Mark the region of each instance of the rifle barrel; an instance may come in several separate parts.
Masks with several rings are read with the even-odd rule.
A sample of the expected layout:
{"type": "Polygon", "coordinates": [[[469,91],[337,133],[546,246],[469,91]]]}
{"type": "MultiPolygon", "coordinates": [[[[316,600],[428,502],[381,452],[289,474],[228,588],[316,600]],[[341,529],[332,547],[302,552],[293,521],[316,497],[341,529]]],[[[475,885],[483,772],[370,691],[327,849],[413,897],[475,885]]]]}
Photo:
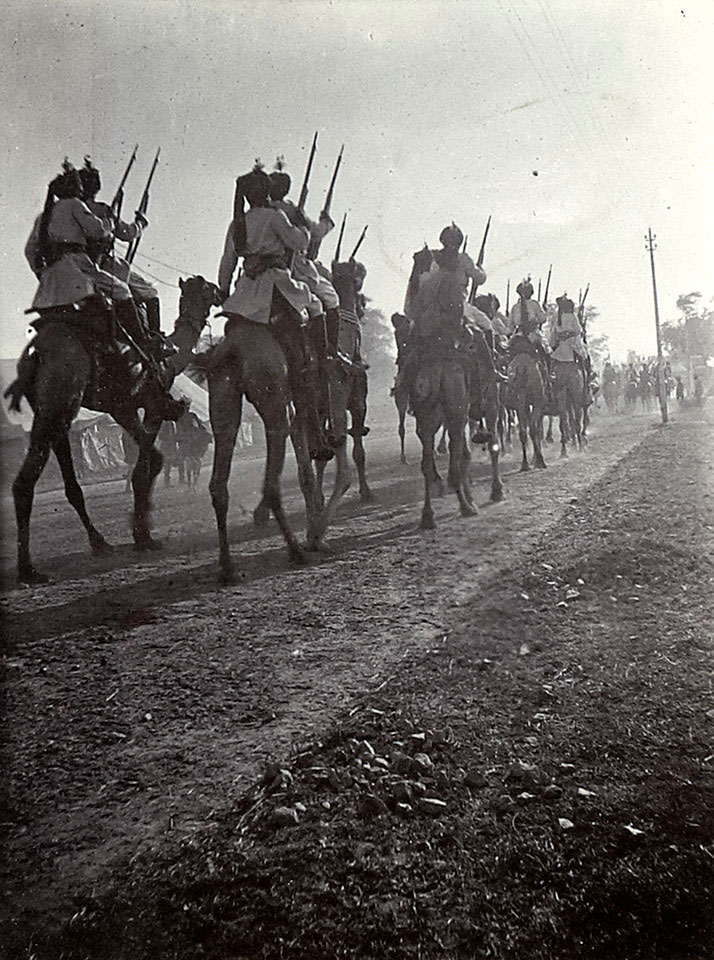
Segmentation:
{"type": "Polygon", "coordinates": [[[356,245],[350,256],[350,260],[354,259],[366,235],[368,224],[364,228],[356,245]]]}
{"type": "MultiPolygon", "coordinates": [[[[148,208],[150,187],[159,161],[160,151],[160,146],[157,150],[144,191],[142,195],[138,210],[142,215],[146,214],[148,208]]],[[[130,245],[127,252],[126,260],[131,264],[135,258],[141,236],[140,233],[130,245]]]]}
{"type": "Polygon", "coordinates": [[[485,254],[486,244],[492,218],[490,214],[485,228],[485,229],[477,261],[477,264],[480,268],[483,264],[485,254]]]}
{"type": "Polygon", "coordinates": [[[323,208],[324,212],[329,214],[333,196],[336,181],[342,160],[344,149],[344,143],[340,150],[333,173],[326,197],[325,204],[323,208]]]}
{"type": "Polygon", "coordinates": [[[345,211],[342,221],[335,253],[333,258],[334,262],[339,262],[340,251],[345,229],[347,213],[345,211]]]}
{"type": "Polygon", "coordinates": [[[316,131],[314,136],[308,161],[299,198],[298,208],[301,212],[303,211],[307,200],[308,188],[308,184],[315,155],[316,151],[318,132],[316,131]]]}

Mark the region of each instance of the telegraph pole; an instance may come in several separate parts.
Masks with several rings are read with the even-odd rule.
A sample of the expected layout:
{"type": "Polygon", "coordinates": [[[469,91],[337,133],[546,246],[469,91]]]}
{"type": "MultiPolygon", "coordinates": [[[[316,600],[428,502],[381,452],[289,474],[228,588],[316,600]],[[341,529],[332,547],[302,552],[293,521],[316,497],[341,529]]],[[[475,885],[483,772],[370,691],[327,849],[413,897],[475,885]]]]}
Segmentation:
{"type": "Polygon", "coordinates": [[[652,233],[651,228],[648,228],[648,233],[646,237],[646,248],[650,255],[654,303],[655,320],[658,363],[658,389],[661,414],[663,424],[668,424],[668,415],[664,366],[661,338],[654,258],[655,242],[656,237],[652,233]]]}

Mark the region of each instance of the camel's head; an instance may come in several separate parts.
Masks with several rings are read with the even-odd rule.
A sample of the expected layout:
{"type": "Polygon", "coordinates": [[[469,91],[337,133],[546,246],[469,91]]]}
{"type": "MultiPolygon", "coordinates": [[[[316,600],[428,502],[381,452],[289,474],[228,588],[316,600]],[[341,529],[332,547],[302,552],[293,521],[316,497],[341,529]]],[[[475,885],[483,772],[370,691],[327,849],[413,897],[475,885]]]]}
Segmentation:
{"type": "Polygon", "coordinates": [[[181,291],[180,306],[180,313],[202,314],[206,318],[212,306],[219,306],[223,300],[223,296],[218,286],[199,275],[185,279],[179,279],[179,286],[181,291]]]}

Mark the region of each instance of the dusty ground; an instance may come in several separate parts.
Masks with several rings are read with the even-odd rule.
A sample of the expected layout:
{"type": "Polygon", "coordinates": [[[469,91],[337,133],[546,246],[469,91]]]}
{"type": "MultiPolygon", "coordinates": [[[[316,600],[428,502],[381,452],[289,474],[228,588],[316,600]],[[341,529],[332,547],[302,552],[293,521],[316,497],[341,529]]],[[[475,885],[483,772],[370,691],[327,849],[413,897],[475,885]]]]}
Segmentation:
{"type": "MultiPolygon", "coordinates": [[[[488,507],[486,469],[477,466],[479,518],[461,521],[452,496],[438,502],[436,533],[418,533],[419,467],[400,467],[392,434],[377,430],[367,441],[376,503],[362,506],[349,499],[331,536],[334,554],[307,568],[290,569],[277,536],[258,537],[243,518],[232,531],[248,577],[240,588],[217,588],[212,514],[207,493],[158,488],[154,526],[168,541],[164,554],[138,559],[126,545],[105,561],[88,558],[80,525],[57,494],[39,498],[34,520],[36,562],[56,578],[50,586],[5,593],[6,830],[10,867],[4,879],[8,956],[163,956],[264,957],[540,956],[707,957],[705,894],[712,895],[712,744],[704,738],[711,715],[712,426],[695,410],[657,430],[655,415],[597,421],[587,453],[522,476],[513,457],[504,458],[507,501],[488,507]],[[262,783],[259,779],[272,759],[291,771],[262,783]]],[[[125,541],[128,503],[117,483],[91,489],[89,509],[113,542],[125,541]]],[[[255,505],[259,466],[242,463],[233,484],[234,516],[255,505]]],[[[4,542],[3,561],[11,562],[12,543],[4,542]]]]}

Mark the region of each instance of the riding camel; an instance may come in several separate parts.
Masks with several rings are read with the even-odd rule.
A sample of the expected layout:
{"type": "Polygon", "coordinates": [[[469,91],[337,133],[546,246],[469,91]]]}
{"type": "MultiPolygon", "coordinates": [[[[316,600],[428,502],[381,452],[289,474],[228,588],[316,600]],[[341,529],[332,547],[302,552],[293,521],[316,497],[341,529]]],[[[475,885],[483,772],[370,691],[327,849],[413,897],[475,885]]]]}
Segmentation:
{"type": "MultiPolygon", "coordinates": [[[[17,521],[18,579],[27,584],[45,583],[48,578],[33,566],[30,553],[30,521],[35,487],[53,449],[63,476],[66,497],[79,516],[87,532],[92,551],[99,555],[112,549],[89,518],[72,459],[69,440],[69,429],[81,406],[110,414],[136,442],[140,451],[131,477],[134,494],[133,537],[136,549],[157,550],[161,546],[151,535],[149,523],[150,497],[153,483],[162,466],[162,458],[154,443],[162,422],[167,416],[179,417],[183,409],[167,411],[165,396],[154,375],[148,376],[140,367],[134,347],[113,339],[113,315],[102,297],[94,296],[84,301],[80,310],[71,306],[45,311],[34,323],[37,332],[18,362],[18,378],[6,393],[17,408],[24,394],[34,412],[29,449],[12,487],[17,521]],[[138,409],[145,410],[143,424],[138,417],[138,409]]],[[[166,387],[188,364],[211,307],[220,303],[218,287],[199,276],[180,281],[181,294],[178,317],[170,340],[176,351],[161,364],[160,377],[166,387]]]]}
{"type": "MultiPolygon", "coordinates": [[[[368,378],[359,350],[361,336],[358,316],[360,288],[364,277],[364,270],[353,257],[344,262],[333,261],[331,279],[339,300],[340,325],[337,354],[353,363],[350,367],[343,366],[338,361],[325,371],[327,385],[326,398],[328,406],[326,418],[335,442],[336,475],[332,493],[327,504],[326,525],[330,525],[339,502],[352,484],[346,453],[345,437],[350,434],[353,441],[353,459],[358,473],[360,498],[362,502],[370,502],[373,496],[366,477],[365,465],[366,461],[363,438],[369,432],[365,425],[367,410],[368,378]],[[351,422],[347,430],[347,415],[349,411],[351,422]]],[[[318,497],[323,502],[322,488],[326,460],[316,462],[318,497]]]]}
{"type": "Polygon", "coordinates": [[[581,451],[584,442],[583,429],[583,418],[585,381],[580,366],[574,361],[560,361],[552,358],[553,376],[553,393],[558,411],[560,432],[561,458],[568,457],[567,445],[570,441],[581,451]]]}
{"type": "Polygon", "coordinates": [[[400,459],[402,464],[408,463],[405,451],[405,423],[409,405],[409,389],[402,372],[408,352],[411,332],[411,323],[404,314],[394,313],[391,318],[391,322],[394,328],[395,339],[397,347],[397,355],[396,362],[398,371],[391,393],[397,408],[399,420],[398,427],[398,433],[400,440],[400,459]]]}
{"type": "Polygon", "coordinates": [[[518,352],[512,358],[509,364],[509,383],[506,389],[506,405],[517,412],[519,437],[522,449],[521,473],[530,470],[527,454],[527,444],[529,433],[533,449],[533,463],[538,468],[545,469],[546,465],[542,451],[543,416],[547,406],[546,389],[542,369],[536,357],[528,352],[518,352]]]}

